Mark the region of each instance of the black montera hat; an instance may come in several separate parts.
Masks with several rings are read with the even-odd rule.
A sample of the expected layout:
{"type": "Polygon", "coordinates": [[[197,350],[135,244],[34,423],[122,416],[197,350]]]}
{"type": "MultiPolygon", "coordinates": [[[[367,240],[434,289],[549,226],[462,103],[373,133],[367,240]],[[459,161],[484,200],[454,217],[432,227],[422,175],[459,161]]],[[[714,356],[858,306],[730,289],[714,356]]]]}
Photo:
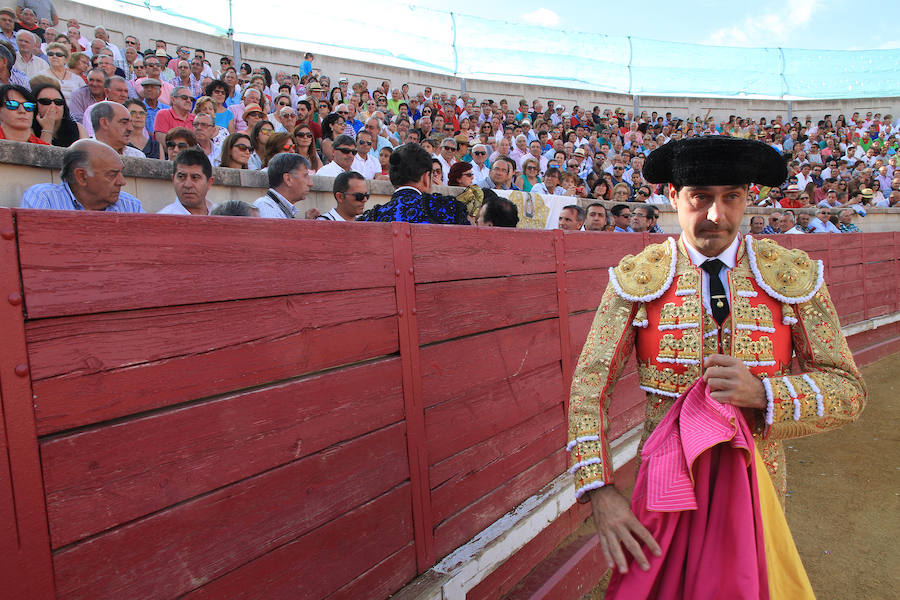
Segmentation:
{"type": "Polygon", "coordinates": [[[677,186],[728,185],[754,183],[769,186],[780,186],[787,177],[787,169],[785,161],[775,149],[761,142],[722,136],[704,136],[669,142],[651,152],[644,163],[643,174],[649,183],[670,183],[677,186]]]}

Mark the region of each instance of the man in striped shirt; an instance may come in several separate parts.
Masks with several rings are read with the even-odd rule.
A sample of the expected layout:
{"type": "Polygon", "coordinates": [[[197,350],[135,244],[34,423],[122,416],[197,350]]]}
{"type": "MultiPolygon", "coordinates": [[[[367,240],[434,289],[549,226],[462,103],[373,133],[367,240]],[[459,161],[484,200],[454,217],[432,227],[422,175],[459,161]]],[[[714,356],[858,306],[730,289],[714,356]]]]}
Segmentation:
{"type": "Polygon", "coordinates": [[[31,208],[65,210],[87,210],[132,213],[145,213],[140,201],[135,197],[120,190],[127,183],[122,172],[122,160],[118,153],[108,145],[91,139],[83,139],[74,143],[65,151],[60,177],[62,184],[38,184],[27,189],[20,204],[20,208],[31,208]]]}

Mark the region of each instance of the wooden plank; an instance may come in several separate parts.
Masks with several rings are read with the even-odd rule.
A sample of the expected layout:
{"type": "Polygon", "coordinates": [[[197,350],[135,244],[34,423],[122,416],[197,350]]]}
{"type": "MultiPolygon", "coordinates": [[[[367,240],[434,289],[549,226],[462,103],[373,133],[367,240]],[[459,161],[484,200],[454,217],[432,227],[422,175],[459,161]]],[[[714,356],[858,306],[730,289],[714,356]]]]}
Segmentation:
{"type": "Polygon", "coordinates": [[[398,352],[396,309],[393,289],[380,289],[245,301],[102,314],[27,323],[31,358],[39,373],[46,375],[60,372],[54,365],[62,362],[68,374],[35,381],[34,392],[40,434],[45,434],[292,377],[315,371],[398,352]]]}
{"type": "Polygon", "coordinates": [[[608,270],[600,269],[589,270],[570,271],[566,273],[567,287],[569,294],[569,312],[595,311],[599,305],[609,280],[608,270]]]}
{"type": "Polygon", "coordinates": [[[368,597],[373,598],[386,598],[398,590],[415,576],[415,546],[411,543],[381,562],[365,573],[328,596],[323,600],[355,600],[368,597]]]}
{"type": "Polygon", "coordinates": [[[531,540],[466,594],[466,600],[493,600],[502,598],[561,542],[584,522],[591,513],[589,504],[575,503],[568,510],[542,530],[531,540]]]}
{"type": "Polygon", "coordinates": [[[419,341],[421,345],[556,316],[557,298],[555,275],[550,274],[537,274],[423,284],[416,286],[416,303],[419,319],[419,341]]]}
{"type": "Polygon", "coordinates": [[[865,265],[864,283],[866,306],[866,318],[868,319],[892,313],[896,301],[898,282],[894,277],[895,273],[894,261],[886,261],[884,262],[870,262],[865,265]]]}
{"type": "Polygon", "coordinates": [[[565,395],[560,366],[553,364],[510,379],[479,387],[470,394],[430,407],[425,413],[425,426],[428,454],[431,465],[488,439],[555,405],[562,405],[565,395]]]}
{"type": "Polygon", "coordinates": [[[0,588],[4,597],[43,600],[55,598],[46,511],[41,474],[24,326],[23,300],[21,295],[15,229],[10,209],[0,209],[0,340],[2,344],[0,355],[0,558],[0,588]]]}
{"type": "Polygon", "coordinates": [[[407,222],[392,223],[394,263],[396,267],[396,294],[399,323],[398,330],[401,356],[404,410],[407,436],[407,457],[409,466],[417,571],[424,572],[435,562],[431,499],[428,484],[428,466],[429,462],[425,426],[425,412],[420,351],[418,343],[419,337],[411,238],[411,226],[407,222]]]}
{"type": "Polygon", "coordinates": [[[46,440],[40,445],[53,547],[59,547],[228,484],[315,453],[327,447],[402,420],[403,412],[399,359],[394,358],[179,408],[110,426],[46,440]]]}
{"type": "Polygon", "coordinates": [[[555,255],[551,235],[544,231],[510,230],[499,228],[449,227],[438,225],[421,225],[413,227],[412,235],[414,268],[416,283],[543,273],[555,272],[555,255]]]}
{"type": "Polygon", "coordinates": [[[670,235],[656,236],[652,239],[645,234],[621,233],[611,233],[607,232],[599,233],[586,232],[582,234],[565,236],[565,261],[567,270],[604,270],[617,264],[621,258],[627,254],[637,254],[650,243],[658,243],[665,240],[670,235]]]}
{"type": "MultiPolygon", "coordinates": [[[[265,598],[269,600],[292,600],[298,598],[323,598],[356,579],[383,560],[391,557],[411,543],[413,536],[409,484],[403,484],[385,494],[242,566],[184,596],[190,598],[242,600],[265,598]]],[[[414,561],[399,566],[404,579],[411,579],[415,572],[414,561]]],[[[381,596],[366,595],[371,598],[381,596]]]]}
{"type": "Polygon", "coordinates": [[[857,237],[861,238],[865,262],[875,262],[887,260],[892,260],[897,258],[894,252],[895,248],[894,241],[894,232],[881,232],[879,233],[853,234],[857,237]]]}
{"type": "Polygon", "coordinates": [[[468,471],[455,473],[453,477],[436,486],[432,491],[433,517],[436,525],[531,466],[565,444],[567,427],[564,421],[562,406],[557,405],[533,419],[546,418],[550,426],[536,426],[515,428],[516,434],[505,432],[479,445],[477,454],[469,453],[465,460],[471,465],[468,471]],[[526,438],[523,433],[530,434],[526,438]]]}
{"type": "Polygon", "coordinates": [[[560,449],[478,500],[442,523],[436,528],[435,537],[438,558],[442,557],[474,536],[490,524],[533,494],[565,470],[567,457],[564,448],[560,449]]]}
{"type": "Polygon", "coordinates": [[[608,569],[596,533],[591,532],[580,536],[564,547],[529,574],[512,593],[506,596],[505,600],[577,600],[588,594],[600,581],[608,569]]]}
{"type": "Polygon", "coordinates": [[[428,346],[420,349],[425,406],[429,407],[456,398],[460,398],[492,384],[511,379],[549,364],[558,364],[560,359],[558,320],[549,319],[428,346]]]}
{"type": "Polygon", "coordinates": [[[80,214],[78,219],[59,211],[17,210],[23,283],[30,318],[78,314],[336,290],[358,289],[393,285],[394,272],[389,225],[323,224],[305,220],[242,220],[207,218],[188,219],[163,215],[80,214]]]}
{"type": "Polygon", "coordinates": [[[381,495],[408,479],[404,426],[397,424],[325,450],[316,454],[167,509],[57,552],[53,558],[58,595],[69,598],[170,598],[194,589],[332,520],[351,509],[381,495]]]}
{"type": "MultiPolygon", "coordinates": [[[[33,378],[39,380],[76,373],[87,375],[188,355],[194,355],[249,343],[279,339],[306,329],[331,327],[352,321],[377,319],[396,315],[394,288],[374,289],[319,293],[173,307],[165,307],[28,321],[27,327],[28,344],[33,365],[33,378]]],[[[325,348],[332,354],[340,354],[335,348],[325,348]]]]}

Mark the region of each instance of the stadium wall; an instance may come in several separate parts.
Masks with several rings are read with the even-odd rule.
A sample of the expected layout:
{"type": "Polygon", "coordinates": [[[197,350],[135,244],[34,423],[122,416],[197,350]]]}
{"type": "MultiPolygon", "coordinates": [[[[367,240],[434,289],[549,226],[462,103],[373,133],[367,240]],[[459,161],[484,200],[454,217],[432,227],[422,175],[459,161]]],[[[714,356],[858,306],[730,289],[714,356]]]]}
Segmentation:
{"type": "MultiPolygon", "coordinates": [[[[586,508],[575,503],[564,451],[569,380],[608,277],[608,266],[664,236],[521,231],[404,224],[356,224],[254,219],[73,213],[2,208],[0,217],[0,313],[0,412],[4,461],[0,470],[0,588],[12,598],[381,598],[398,591],[400,599],[577,598],[602,576],[594,540],[584,535],[559,554],[547,555],[585,520],[586,508]]],[[[825,260],[829,287],[857,358],[863,364],[900,348],[900,233],[781,237],[780,242],[825,260]]],[[[632,359],[609,407],[615,462],[625,480],[637,445],[644,408],[632,359]]]]}
{"type": "MultiPolygon", "coordinates": [[[[788,102],[780,100],[756,100],[737,98],[721,98],[644,96],[636,98],[630,95],[601,93],[591,91],[484,80],[466,79],[465,89],[476,98],[509,99],[512,106],[518,98],[552,100],[563,103],[569,111],[576,104],[590,108],[596,105],[606,108],[620,107],[630,111],[637,100],[639,110],[670,112],[679,117],[703,116],[709,111],[719,121],[733,114],[751,118],[782,116],[787,119],[789,112],[788,102]]],[[[103,25],[111,35],[111,41],[123,48],[125,34],[135,34],[145,48],[152,46],[151,42],[161,38],[168,43],[171,56],[178,44],[204,48],[211,63],[216,67],[222,55],[233,55],[232,41],[225,37],[208,35],[130,15],[101,9],[70,0],[58,0],[55,5],[63,18],[74,16],[83,24],[83,32],[88,38],[93,26],[103,25]]],[[[372,90],[383,80],[388,80],[393,88],[408,82],[413,92],[430,85],[437,92],[459,93],[464,83],[458,78],[415,70],[397,68],[381,64],[338,58],[317,53],[314,66],[336,83],[339,76],[346,76],[352,81],[368,79],[372,90]]],[[[792,103],[793,114],[803,119],[809,114],[815,120],[829,113],[833,115],[871,111],[900,116],[900,97],[827,100],[799,100],[792,103]]],[[[278,69],[294,74],[303,58],[300,53],[268,46],[241,43],[242,60],[256,66],[268,66],[274,74],[278,69]]]]}
{"type": "MultiPolygon", "coordinates": [[[[0,207],[18,207],[26,188],[39,183],[58,183],[64,149],[39,145],[0,140],[0,175],[7,183],[0,191],[0,207]]],[[[147,212],[154,213],[175,200],[172,182],[172,162],[154,159],[123,158],[126,184],[123,190],[139,198],[147,212]]],[[[254,171],[220,168],[214,168],[215,182],[208,195],[208,199],[215,203],[231,200],[242,200],[251,203],[264,194],[268,184],[266,174],[254,171]]],[[[313,176],[312,190],[306,200],[297,204],[301,214],[310,208],[317,208],[322,214],[335,206],[332,190],[334,178],[313,176]]],[[[900,208],[869,208],[865,218],[857,221],[865,232],[900,231],[900,208]]],[[[372,180],[366,183],[371,196],[367,206],[386,203],[393,192],[393,187],[388,181],[372,180]]],[[[660,210],[659,224],[666,233],[679,233],[680,229],[675,211],[669,205],[656,205],[660,210]]],[[[748,229],[750,217],[756,214],[768,214],[772,209],[749,207],[744,217],[743,229],[748,229]]],[[[436,186],[434,192],[456,195],[462,192],[463,188],[436,186]]],[[[566,202],[586,206],[594,200],[569,197],[566,202]]],[[[602,202],[609,208],[616,203],[602,202]]]]}

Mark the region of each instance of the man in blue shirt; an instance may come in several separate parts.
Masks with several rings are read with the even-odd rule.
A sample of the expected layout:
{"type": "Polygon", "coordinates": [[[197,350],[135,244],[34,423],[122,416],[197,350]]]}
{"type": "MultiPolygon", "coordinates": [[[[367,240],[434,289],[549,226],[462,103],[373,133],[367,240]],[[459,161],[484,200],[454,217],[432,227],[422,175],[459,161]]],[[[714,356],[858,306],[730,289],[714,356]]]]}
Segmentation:
{"type": "Polygon", "coordinates": [[[65,152],[60,176],[62,184],[38,184],[31,187],[24,193],[20,208],[27,208],[70,210],[86,210],[131,213],[145,213],[140,201],[135,197],[120,190],[127,183],[122,172],[122,160],[118,153],[108,145],[91,139],[83,139],[74,143],[65,152]]]}

